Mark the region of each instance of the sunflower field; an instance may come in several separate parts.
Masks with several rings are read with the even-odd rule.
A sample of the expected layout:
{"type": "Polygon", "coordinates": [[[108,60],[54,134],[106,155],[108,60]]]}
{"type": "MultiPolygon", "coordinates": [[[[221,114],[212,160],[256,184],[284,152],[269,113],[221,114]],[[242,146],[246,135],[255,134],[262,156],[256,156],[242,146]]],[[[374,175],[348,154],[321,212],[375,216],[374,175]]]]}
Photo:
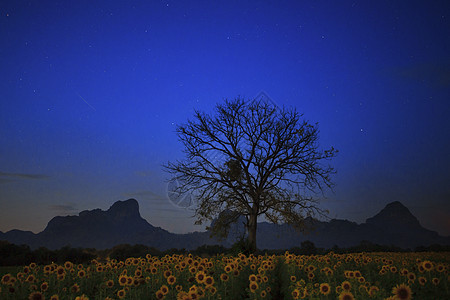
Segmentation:
{"type": "Polygon", "coordinates": [[[124,261],[110,260],[100,261],[94,260],[89,264],[74,264],[68,261],[61,265],[56,264],[42,265],[31,264],[26,266],[0,268],[0,299],[78,299],[252,299],[424,299],[450,299],[449,252],[434,253],[430,252],[418,253],[367,253],[314,255],[310,256],[296,255],[287,252],[283,255],[242,255],[230,256],[222,255],[206,258],[184,255],[148,256],[137,258],[130,257],[124,261]]]}

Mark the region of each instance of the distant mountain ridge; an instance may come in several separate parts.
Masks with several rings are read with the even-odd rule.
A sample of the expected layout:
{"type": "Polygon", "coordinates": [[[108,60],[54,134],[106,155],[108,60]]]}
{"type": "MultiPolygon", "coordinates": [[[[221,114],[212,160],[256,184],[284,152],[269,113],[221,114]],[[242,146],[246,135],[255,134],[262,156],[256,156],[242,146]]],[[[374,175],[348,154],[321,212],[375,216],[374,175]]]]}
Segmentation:
{"type": "MultiPolygon", "coordinates": [[[[202,245],[208,245],[219,244],[229,248],[245,231],[242,222],[235,223],[233,232],[224,240],[220,240],[210,237],[210,232],[197,232],[185,234],[173,234],[159,227],[153,226],[140,216],[138,200],[131,199],[123,201],[117,201],[106,211],[99,209],[81,211],[78,216],[58,216],[53,218],[42,232],[35,234],[29,231],[12,230],[5,233],[0,232],[0,240],[6,240],[15,244],[25,244],[34,249],[43,246],[50,249],[58,249],[65,246],[102,249],[111,248],[119,244],[142,244],[162,250],[173,248],[192,250],[202,245]]],[[[414,248],[418,246],[428,246],[433,244],[450,245],[450,237],[439,236],[436,232],[423,228],[418,221],[404,205],[397,201],[389,204],[373,217],[367,219],[365,223],[359,224],[346,220],[334,219],[328,222],[324,222],[309,218],[305,221],[311,231],[304,234],[298,233],[290,226],[286,224],[280,225],[264,222],[258,223],[257,238],[259,249],[288,249],[300,245],[301,241],[310,240],[318,247],[330,248],[336,245],[340,247],[356,246],[363,240],[382,245],[392,245],[404,248],[414,248]]]]}

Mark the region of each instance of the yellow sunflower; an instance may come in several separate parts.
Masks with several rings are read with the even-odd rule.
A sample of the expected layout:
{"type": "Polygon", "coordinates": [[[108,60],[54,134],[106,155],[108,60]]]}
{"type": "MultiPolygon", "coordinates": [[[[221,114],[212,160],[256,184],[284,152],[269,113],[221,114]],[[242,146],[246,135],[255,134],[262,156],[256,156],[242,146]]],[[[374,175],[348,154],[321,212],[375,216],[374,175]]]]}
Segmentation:
{"type": "Polygon", "coordinates": [[[344,290],[342,293],[341,292],[338,299],[341,300],[355,300],[355,299],[352,293],[349,291],[344,290]]]}
{"type": "Polygon", "coordinates": [[[324,295],[328,295],[331,291],[331,288],[329,284],[327,283],[321,283],[320,286],[320,293],[324,295]]]}
{"type": "Polygon", "coordinates": [[[45,299],[42,293],[38,292],[35,292],[31,293],[28,297],[29,300],[43,300],[45,299]]]}
{"type": "Polygon", "coordinates": [[[412,292],[410,287],[404,284],[399,284],[401,285],[398,285],[392,289],[392,293],[394,294],[397,299],[402,300],[408,300],[412,299],[412,292]]]}
{"type": "Polygon", "coordinates": [[[257,282],[253,281],[251,283],[250,281],[249,287],[251,292],[254,293],[255,293],[255,292],[258,288],[259,287],[257,282]]]}

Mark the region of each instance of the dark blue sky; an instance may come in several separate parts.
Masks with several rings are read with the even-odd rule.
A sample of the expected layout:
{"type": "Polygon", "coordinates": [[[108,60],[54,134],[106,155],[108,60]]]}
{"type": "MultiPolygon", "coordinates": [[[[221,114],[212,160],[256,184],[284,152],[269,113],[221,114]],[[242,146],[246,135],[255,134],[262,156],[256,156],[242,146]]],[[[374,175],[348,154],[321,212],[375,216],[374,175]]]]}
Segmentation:
{"type": "Polygon", "coordinates": [[[174,131],[176,126],[192,118],[194,109],[212,112],[216,103],[239,96],[251,99],[264,90],[277,105],[294,107],[310,121],[319,123],[321,147],[333,146],[340,151],[333,163],[337,170],[335,191],[322,201],[322,207],[330,209],[330,216],[361,222],[375,214],[387,203],[398,200],[408,207],[424,226],[450,236],[450,142],[450,6],[447,1],[335,1],[272,1],[243,3],[235,1],[28,1],[1,1],[0,9],[0,231],[15,228],[40,232],[53,215],[75,214],[84,209],[107,208],[115,201],[133,197],[139,201],[142,215],[152,224],[176,232],[201,230],[190,216],[192,212],[172,204],[167,197],[167,174],[162,171],[161,164],[182,157],[182,148],[174,131]]]}

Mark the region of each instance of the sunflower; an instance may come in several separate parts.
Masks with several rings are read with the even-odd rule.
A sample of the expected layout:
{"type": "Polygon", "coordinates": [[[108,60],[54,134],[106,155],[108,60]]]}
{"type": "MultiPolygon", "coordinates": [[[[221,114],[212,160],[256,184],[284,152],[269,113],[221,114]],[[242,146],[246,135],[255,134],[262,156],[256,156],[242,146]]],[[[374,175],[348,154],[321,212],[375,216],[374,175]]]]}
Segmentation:
{"type": "Polygon", "coordinates": [[[22,282],[26,279],[23,277],[27,274],[20,272],[18,272],[16,276],[18,277],[16,278],[22,282]]]}
{"type": "Polygon", "coordinates": [[[212,286],[214,283],[214,278],[211,276],[207,276],[204,281],[204,284],[207,286],[212,286]]]}
{"type": "Polygon", "coordinates": [[[346,281],[342,282],[341,286],[344,291],[350,291],[351,289],[351,285],[349,281],[346,281]]]}
{"type": "Polygon", "coordinates": [[[195,285],[193,285],[189,288],[189,292],[193,292],[197,293],[198,287],[195,285]]]}
{"type": "Polygon", "coordinates": [[[309,272],[312,272],[316,270],[316,267],[313,265],[309,265],[307,268],[309,272]]]}
{"type": "Polygon", "coordinates": [[[265,298],[267,294],[268,293],[264,290],[262,290],[260,294],[261,298],[265,298]]]}
{"type": "Polygon", "coordinates": [[[55,294],[51,296],[50,299],[51,300],[59,300],[59,296],[56,294],[55,294]]]}
{"type": "Polygon", "coordinates": [[[44,300],[45,298],[42,293],[38,292],[35,292],[31,293],[28,297],[29,300],[44,300]]]}
{"type": "Polygon", "coordinates": [[[376,286],[371,286],[368,292],[369,296],[372,297],[379,291],[379,288],[376,286]]]}
{"type": "Polygon", "coordinates": [[[229,280],[229,276],[225,273],[222,273],[220,277],[221,281],[223,282],[227,282],[229,280]]]}
{"type": "Polygon", "coordinates": [[[126,295],[126,291],[123,289],[121,289],[117,291],[117,296],[119,299],[123,299],[125,296],[126,295]]]}
{"type": "Polygon", "coordinates": [[[291,294],[293,299],[298,299],[300,295],[300,291],[298,289],[294,289],[291,294]]]}
{"type": "Polygon", "coordinates": [[[197,293],[196,291],[189,291],[188,294],[188,298],[186,298],[192,300],[199,299],[200,297],[197,293]]]}
{"type": "Polygon", "coordinates": [[[71,286],[71,291],[72,293],[76,293],[80,291],[80,288],[78,284],[76,282],[75,284],[71,286]]]}
{"type": "Polygon", "coordinates": [[[316,275],[312,272],[308,272],[308,277],[311,281],[315,276],[316,275]]]}
{"type": "Polygon", "coordinates": [[[368,290],[366,286],[364,285],[360,285],[358,289],[360,291],[358,292],[364,293],[368,293],[368,290]]]}
{"type": "Polygon", "coordinates": [[[127,276],[125,275],[120,275],[119,278],[119,283],[121,286],[125,286],[126,285],[128,280],[127,281],[127,276]]]}
{"type": "Polygon", "coordinates": [[[258,282],[253,281],[251,283],[250,281],[249,287],[251,292],[254,293],[255,293],[255,292],[258,288],[259,287],[257,283],[258,282]]]}
{"type": "Polygon", "coordinates": [[[438,285],[440,282],[441,281],[437,278],[432,278],[432,281],[433,285],[438,285]]]}
{"type": "Polygon", "coordinates": [[[330,285],[327,283],[321,283],[320,286],[320,293],[324,295],[328,295],[331,291],[330,285]]]}
{"type": "Polygon", "coordinates": [[[165,297],[164,293],[160,290],[158,290],[158,292],[157,290],[155,294],[156,298],[157,299],[163,299],[165,297]]]}
{"type": "Polygon", "coordinates": [[[421,264],[424,269],[424,270],[429,272],[429,271],[433,270],[434,265],[433,264],[433,263],[427,260],[426,260],[421,263],[423,264],[421,264]]]}
{"type": "Polygon", "coordinates": [[[401,269],[400,274],[404,276],[406,276],[409,272],[406,268],[402,268],[404,269],[401,269]]]}
{"type": "Polygon", "coordinates": [[[190,297],[187,292],[182,291],[177,294],[177,299],[180,300],[190,300],[190,297]]]}
{"type": "Polygon", "coordinates": [[[85,277],[86,273],[83,269],[81,270],[79,270],[78,273],[78,277],[81,278],[85,277]]]}
{"type": "Polygon", "coordinates": [[[72,269],[73,267],[73,263],[69,261],[66,261],[64,264],[64,268],[68,270],[72,269]]]}
{"type": "Polygon", "coordinates": [[[173,285],[176,281],[176,277],[172,275],[171,274],[168,278],[167,276],[167,280],[168,284],[173,285]]]}
{"type": "Polygon", "coordinates": [[[249,274],[249,280],[250,282],[255,281],[257,281],[257,276],[255,274],[251,274],[250,276],[249,274]]]}
{"type": "Polygon", "coordinates": [[[398,285],[392,289],[392,293],[395,295],[396,299],[403,300],[408,300],[412,299],[412,292],[409,286],[408,286],[404,284],[399,284],[401,285],[398,285]]]}
{"type": "Polygon", "coordinates": [[[12,286],[14,285],[17,280],[15,277],[11,277],[9,281],[9,285],[12,286]]]}
{"type": "Polygon", "coordinates": [[[145,279],[141,278],[133,278],[133,283],[131,284],[135,287],[139,286],[141,283],[145,282],[145,279]]]}
{"type": "Polygon", "coordinates": [[[171,275],[172,275],[172,272],[170,270],[166,270],[165,272],[164,270],[164,277],[167,278],[171,275]]]}
{"type": "Polygon", "coordinates": [[[65,274],[65,269],[61,266],[59,266],[56,270],[56,272],[57,276],[61,276],[61,275],[65,274]]]}
{"type": "Polygon", "coordinates": [[[422,276],[418,278],[419,284],[423,286],[427,281],[428,280],[424,277],[422,276]]]}
{"type": "Polygon", "coordinates": [[[413,282],[415,281],[416,277],[416,275],[414,273],[410,272],[410,274],[409,272],[407,276],[408,280],[409,280],[413,282]]]}
{"type": "MultiPolygon", "coordinates": [[[[9,274],[6,274],[2,277],[1,282],[1,283],[6,285],[9,284],[11,277],[12,277],[11,274],[7,273],[9,274]]],[[[33,275],[31,275],[27,278],[31,278],[29,277],[33,275]]],[[[34,279],[34,276],[33,277],[34,279]]]]}
{"type": "Polygon", "coordinates": [[[111,288],[114,286],[114,281],[112,280],[108,280],[106,283],[106,287],[111,288]]]}
{"type": "Polygon", "coordinates": [[[43,292],[47,291],[48,287],[49,287],[47,282],[43,282],[41,285],[41,291],[43,292]]]}
{"type": "Polygon", "coordinates": [[[205,281],[206,275],[203,271],[199,271],[201,272],[198,272],[195,276],[196,281],[199,283],[203,283],[205,281]]]}
{"type": "Polygon", "coordinates": [[[303,288],[305,289],[301,289],[300,298],[303,299],[304,299],[309,296],[307,288],[303,288]]]}
{"type": "Polygon", "coordinates": [[[45,267],[44,265],[44,270],[43,270],[46,274],[51,272],[51,266],[50,265],[46,265],[45,267]]]}
{"type": "Polygon", "coordinates": [[[344,291],[341,293],[340,294],[338,299],[341,300],[355,300],[354,296],[353,295],[350,291],[344,291]]]}
{"type": "Polygon", "coordinates": [[[89,298],[87,296],[83,294],[84,295],[78,296],[74,299],[76,300],[89,300],[89,298]]]}
{"type": "Polygon", "coordinates": [[[162,285],[160,288],[161,292],[165,295],[169,293],[169,289],[166,285],[162,285]]]}
{"type": "Polygon", "coordinates": [[[208,286],[208,289],[211,294],[211,295],[215,295],[217,292],[217,291],[216,287],[212,286],[208,286]]]}

